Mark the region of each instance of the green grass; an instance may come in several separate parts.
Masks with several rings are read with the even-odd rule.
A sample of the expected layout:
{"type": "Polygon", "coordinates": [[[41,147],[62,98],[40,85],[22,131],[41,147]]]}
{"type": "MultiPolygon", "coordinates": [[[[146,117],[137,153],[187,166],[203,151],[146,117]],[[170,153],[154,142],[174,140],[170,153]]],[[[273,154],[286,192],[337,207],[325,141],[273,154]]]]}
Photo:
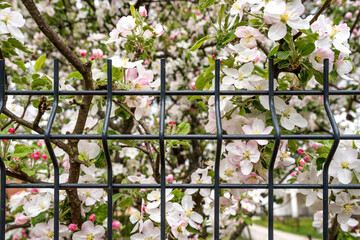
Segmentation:
{"type": "MultiPolygon", "coordinates": [[[[284,218],[274,219],[274,229],[280,230],[282,231],[305,236],[311,235],[312,238],[317,238],[322,239],[322,234],[317,232],[315,228],[313,226],[312,228],[312,223],[313,219],[310,217],[302,217],[298,218],[299,222],[299,226],[297,225],[296,220],[297,219],[291,218],[284,218]]],[[[261,217],[261,219],[252,221],[254,224],[266,227],[268,227],[268,221],[266,217],[261,217]]]]}

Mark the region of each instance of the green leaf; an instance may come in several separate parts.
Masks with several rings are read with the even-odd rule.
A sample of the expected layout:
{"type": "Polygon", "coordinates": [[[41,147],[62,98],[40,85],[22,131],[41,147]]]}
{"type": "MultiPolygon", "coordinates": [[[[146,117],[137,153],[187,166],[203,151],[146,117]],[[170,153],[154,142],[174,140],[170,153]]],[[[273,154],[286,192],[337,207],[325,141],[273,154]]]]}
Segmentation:
{"type": "Polygon", "coordinates": [[[323,85],[323,73],[322,73],[319,71],[313,69],[313,75],[315,76],[315,80],[322,85],[323,85]]]}
{"type": "Polygon", "coordinates": [[[14,214],[24,211],[23,206],[24,205],[22,205],[18,207],[12,212],[10,213],[14,216],[16,215],[14,214]]]}
{"type": "Polygon", "coordinates": [[[32,217],[31,220],[31,224],[34,226],[39,223],[46,222],[46,213],[45,211],[41,213],[35,217],[32,217]]]}
{"type": "Polygon", "coordinates": [[[317,158],[316,161],[316,167],[318,171],[321,170],[322,170],[323,166],[322,168],[323,163],[327,160],[326,159],[325,157],[320,157],[322,158],[317,158]]]}
{"type": "Polygon", "coordinates": [[[197,229],[194,228],[189,225],[186,227],[187,232],[188,231],[196,234],[201,234],[201,232],[197,229]]]}
{"type": "MultiPolygon", "coordinates": [[[[101,205],[97,208],[95,210],[93,213],[96,215],[96,222],[102,224],[103,222],[107,217],[107,204],[103,204],[101,205]]],[[[91,214],[90,212],[90,214],[89,217],[91,214]]]]}
{"type": "Polygon", "coordinates": [[[280,51],[277,53],[277,57],[280,59],[284,59],[288,58],[288,57],[290,53],[288,52],[280,51]]]}
{"type": "Polygon", "coordinates": [[[200,9],[204,9],[208,7],[209,7],[214,4],[215,0],[199,0],[199,7],[200,9]]]}
{"type": "Polygon", "coordinates": [[[7,134],[8,134],[9,130],[9,129],[13,127],[13,124],[11,124],[8,126],[0,132],[0,134],[4,135],[7,134]]]}
{"type": "Polygon", "coordinates": [[[189,51],[193,51],[199,49],[206,40],[210,39],[210,36],[208,35],[204,37],[197,41],[189,50],[189,51]]]}
{"type": "Polygon", "coordinates": [[[31,54],[34,53],[32,52],[34,51],[29,48],[25,46],[18,40],[14,38],[9,38],[8,41],[9,42],[16,48],[24,52],[31,54]]]}
{"type": "Polygon", "coordinates": [[[66,79],[76,78],[77,79],[81,79],[84,77],[80,74],[81,73],[77,71],[75,72],[70,73],[66,79]]]}
{"type": "Polygon", "coordinates": [[[3,2],[1,3],[0,4],[0,9],[3,9],[11,7],[11,5],[9,3],[3,2]]]}
{"type": "Polygon", "coordinates": [[[304,70],[306,71],[301,71],[299,75],[301,83],[302,82],[305,86],[307,82],[312,78],[313,74],[313,72],[309,70],[304,70]]]}
{"type": "Polygon", "coordinates": [[[120,198],[123,194],[122,193],[118,193],[114,195],[113,195],[112,199],[112,203],[114,204],[116,200],[120,198]]]}
{"type": "Polygon", "coordinates": [[[302,56],[307,56],[311,54],[315,49],[315,44],[313,43],[309,43],[305,45],[302,50],[301,53],[302,56]]]}
{"type": "Polygon", "coordinates": [[[186,122],[183,122],[179,124],[176,129],[178,135],[187,135],[190,131],[190,124],[186,122]]]}
{"type": "Polygon", "coordinates": [[[25,73],[26,69],[24,62],[19,60],[14,61],[12,62],[14,63],[19,67],[20,67],[25,73]]]}
{"type": "Polygon", "coordinates": [[[35,63],[35,67],[34,68],[35,72],[39,72],[41,70],[42,66],[44,63],[46,59],[46,54],[45,54],[41,56],[40,56],[35,63]]]}
{"type": "Polygon", "coordinates": [[[33,151],[33,150],[27,146],[25,145],[19,144],[15,146],[15,149],[13,154],[11,154],[12,157],[16,157],[20,158],[28,155],[34,152],[33,151]]]}
{"type": "Polygon", "coordinates": [[[223,40],[223,44],[225,44],[231,41],[236,38],[235,34],[235,30],[230,31],[228,34],[227,33],[223,40]]]}
{"type": "Polygon", "coordinates": [[[279,48],[279,45],[278,45],[274,47],[270,52],[267,57],[268,58],[269,58],[277,53],[279,48]]]}
{"type": "Polygon", "coordinates": [[[119,206],[120,206],[122,210],[124,210],[129,206],[132,204],[133,199],[131,197],[127,197],[123,199],[122,199],[119,204],[119,206]]]}
{"type": "Polygon", "coordinates": [[[222,4],[218,15],[218,24],[221,28],[221,22],[224,16],[225,10],[225,6],[226,5],[222,4]]]}
{"type": "Polygon", "coordinates": [[[132,17],[135,19],[136,19],[136,11],[134,6],[132,4],[130,7],[132,17]]]}
{"type": "Polygon", "coordinates": [[[94,165],[95,163],[96,168],[101,168],[101,169],[106,167],[105,154],[103,150],[100,151],[100,152],[93,161],[94,165]]]}
{"type": "Polygon", "coordinates": [[[36,78],[36,79],[32,81],[30,86],[32,90],[37,90],[38,88],[45,87],[46,83],[46,80],[43,78],[36,78]]]}

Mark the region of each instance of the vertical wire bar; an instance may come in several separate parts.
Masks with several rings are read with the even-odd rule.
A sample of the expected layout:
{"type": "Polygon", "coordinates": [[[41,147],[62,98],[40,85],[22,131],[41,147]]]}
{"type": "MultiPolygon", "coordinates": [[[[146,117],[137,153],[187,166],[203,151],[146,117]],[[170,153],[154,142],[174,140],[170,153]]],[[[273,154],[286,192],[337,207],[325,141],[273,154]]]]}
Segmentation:
{"type": "Polygon", "coordinates": [[[333,115],[330,107],[329,100],[329,59],[324,59],[323,83],[324,92],[323,97],[324,106],[329,120],[334,134],[333,135],[334,140],[324,165],[323,174],[323,239],[328,240],[328,183],[328,172],[330,163],[335,153],[340,141],[340,133],[333,115]]]}
{"type": "Polygon", "coordinates": [[[214,176],[215,183],[214,190],[214,201],[215,199],[214,208],[214,215],[215,219],[214,224],[214,239],[217,240],[219,239],[219,211],[220,205],[219,207],[220,190],[219,183],[220,185],[219,172],[220,160],[221,156],[222,142],[222,127],[221,123],[220,102],[220,60],[216,58],[215,65],[215,114],[216,118],[217,140],[217,144],[215,161],[214,176]]]}
{"type": "Polygon", "coordinates": [[[112,239],[112,232],[113,210],[113,205],[112,200],[113,192],[112,183],[113,177],[112,170],[112,166],[110,154],[108,146],[108,128],[111,111],[112,105],[112,60],[108,58],[107,63],[107,103],[105,117],[102,132],[102,142],[104,150],[106,160],[107,164],[107,202],[108,200],[107,212],[108,216],[107,220],[107,239],[110,240],[112,239]]]}
{"type": "MultiPolygon", "coordinates": [[[[1,175],[0,179],[1,183],[0,209],[0,239],[5,239],[5,217],[6,197],[6,169],[5,164],[3,160],[0,155],[0,165],[1,175]]],[[[0,63],[0,116],[1,114],[5,104],[5,60],[1,58],[0,63]]]]}
{"type": "Polygon", "coordinates": [[[159,135],[160,153],[161,175],[161,209],[161,240],[165,240],[166,238],[166,228],[165,230],[166,224],[166,190],[165,186],[166,182],[165,174],[165,150],[164,135],[165,113],[165,102],[166,98],[165,85],[165,78],[166,80],[165,73],[165,67],[166,61],[162,57],[161,62],[161,93],[160,98],[161,96],[160,103],[160,118],[159,135]]]}
{"type": "Polygon", "coordinates": [[[58,162],[51,144],[50,138],[51,130],[56,114],[59,101],[59,63],[58,59],[54,59],[54,80],[53,84],[54,88],[53,89],[54,93],[52,110],[45,130],[44,136],[44,140],[52,162],[54,167],[54,240],[58,240],[59,238],[59,181],[59,167],[58,162]]]}
{"type": "Polygon", "coordinates": [[[274,101],[274,85],[273,60],[271,57],[269,60],[269,104],[271,115],[272,121],[274,126],[275,134],[275,142],[272,154],[270,161],[268,173],[268,192],[269,190],[268,197],[268,227],[269,225],[268,234],[268,239],[273,240],[273,204],[274,196],[273,198],[274,185],[273,176],[274,166],[278,151],[281,138],[279,124],[277,119],[274,101]]]}

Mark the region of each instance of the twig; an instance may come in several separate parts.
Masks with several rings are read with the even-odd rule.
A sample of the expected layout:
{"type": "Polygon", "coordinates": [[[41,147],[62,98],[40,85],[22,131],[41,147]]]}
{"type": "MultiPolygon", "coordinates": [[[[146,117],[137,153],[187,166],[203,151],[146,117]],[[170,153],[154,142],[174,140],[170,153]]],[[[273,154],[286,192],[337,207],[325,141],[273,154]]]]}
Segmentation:
{"type": "MultiPolygon", "coordinates": [[[[326,0],[325,2],[319,10],[318,10],[314,16],[310,21],[310,25],[316,21],[317,21],[317,20],[322,13],[330,6],[332,0],[326,0]]],[[[294,37],[293,39],[295,40],[296,39],[301,36],[302,32],[298,32],[294,37]]]]}
{"type": "Polygon", "coordinates": [[[28,228],[32,225],[30,223],[26,223],[21,225],[11,224],[12,225],[8,224],[5,231],[6,232],[11,231],[11,230],[19,228],[28,228]]]}
{"type": "MultiPolygon", "coordinates": [[[[17,116],[10,111],[6,108],[3,109],[3,114],[4,114],[13,120],[30,129],[40,134],[44,134],[45,133],[44,129],[41,128],[37,126],[33,126],[33,124],[17,116]]],[[[69,153],[69,146],[63,142],[59,140],[53,139],[50,140],[56,145],[62,149],[67,153],[69,153]]]]}
{"type": "Polygon", "coordinates": [[[349,39],[350,39],[353,32],[356,26],[360,19],[360,11],[357,15],[357,16],[352,26],[350,31],[350,35],[349,39]]]}

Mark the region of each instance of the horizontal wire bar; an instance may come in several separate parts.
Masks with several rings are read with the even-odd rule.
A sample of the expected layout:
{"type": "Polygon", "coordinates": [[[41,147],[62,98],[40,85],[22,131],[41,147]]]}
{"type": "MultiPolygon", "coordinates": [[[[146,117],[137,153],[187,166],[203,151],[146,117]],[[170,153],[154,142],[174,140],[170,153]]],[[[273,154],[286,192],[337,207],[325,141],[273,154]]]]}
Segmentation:
{"type": "MultiPolygon", "coordinates": [[[[281,140],[329,140],[334,139],[334,136],[329,134],[325,135],[315,134],[311,135],[311,134],[302,135],[298,134],[288,134],[286,135],[281,135],[281,140]]],[[[166,140],[216,140],[218,136],[210,134],[196,135],[191,134],[189,135],[166,135],[164,136],[166,140]]],[[[138,135],[124,134],[122,135],[108,135],[108,139],[113,140],[121,139],[144,140],[158,140],[160,135],[138,135]]],[[[245,140],[251,139],[254,140],[258,140],[269,139],[267,140],[275,139],[275,135],[235,135],[229,134],[231,135],[223,135],[223,139],[232,140],[240,139],[245,140]]],[[[55,135],[50,135],[50,139],[91,139],[95,140],[102,139],[102,135],[97,135],[87,134],[89,135],[73,134],[61,135],[53,134],[55,135]]],[[[32,135],[28,134],[0,134],[0,139],[22,139],[26,140],[37,139],[41,139],[45,138],[43,134],[36,134],[32,135]]],[[[340,139],[345,140],[360,140],[360,135],[352,134],[344,134],[340,135],[340,139]]]]}
{"type": "MultiPolygon", "coordinates": [[[[214,95],[216,92],[211,90],[207,91],[185,90],[180,90],[176,91],[167,91],[164,93],[168,96],[207,96],[214,95]]],[[[270,95],[268,90],[261,91],[247,90],[221,90],[219,95],[232,95],[236,96],[241,95],[270,95]]],[[[323,95],[323,90],[287,90],[285,91],[274,91],[274,95],[323,95]]],[[[114,96],[119,96],[134,95],[139,96],[143,95],[150,96],[160,96],[161,92],[159,91],[136,91],[118,90],[114,90],[113,93],[114,96]]],[[[88,90],[86,91],[60,91],[58,95],[64,95],[68,96],[77,95],[101,95],[106,96],[108,91],[96,90],[88,90]]],[[[37,91],[7,90],[4,95],[54,95],[54,91],[37,91]]],[[[334,91],[329,91],[329,95],[360,95],[360,90],[332,90],[334,91]]]]}
{"type": "MultiPolygon", "coordinates": [[[[323,186],[323,184],[274,184],[274,189],[321,189],[323,186]]],[[[267,184],[220,184],[219,187],[223,189],[255,189],[257,188],[262,189],[266,189],[270,186],[267,184]]],[[[107,184],[91,183],[64,183],[59,185],[60,189],[75,188],[107,188],[107,184]]],[[[53,188],[56,186],[51,183],[19,183],[14,184],[6,184],[6,188],[53,188]]],[[[132,189],[151,189],[160,188],[162,184],[113,184],[113,188],[132,189]]],[[[205,188],[210,189],[215,187],[215,184],[166,184],[165,187],[169,189],[174,188],[194,189],[199,188],[205,188]]],[[[360,184],[329,184],[329,189],[360,189],[360,184]]]]}

